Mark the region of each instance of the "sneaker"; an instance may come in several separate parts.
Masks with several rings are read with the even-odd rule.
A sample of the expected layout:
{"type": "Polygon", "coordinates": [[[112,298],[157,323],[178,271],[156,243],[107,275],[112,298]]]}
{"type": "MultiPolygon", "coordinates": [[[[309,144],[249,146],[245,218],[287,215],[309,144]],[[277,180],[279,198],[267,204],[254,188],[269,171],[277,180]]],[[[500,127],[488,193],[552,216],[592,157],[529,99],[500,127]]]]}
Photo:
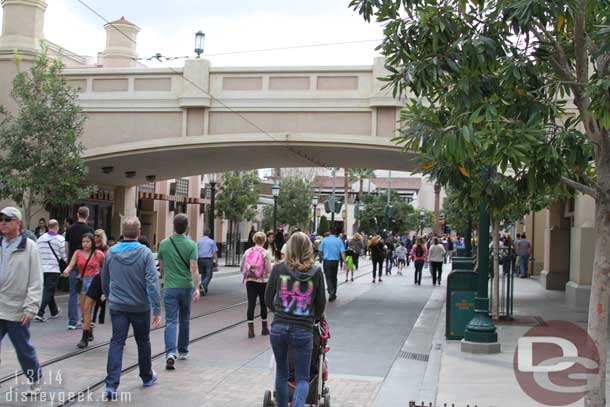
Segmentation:
{"type": "Polygon", "coordinates": [[[42,316],[36,315],[34,318],[35,321],[40,322],[46,322],[46,319],[42,316]]]}
{"type": "Polygon", "coordinates": [[[38,395],[41,391],[41,386],[40,381],[32,383],[31,383],[29,388],[25,393],[25,395],[29,397],[38,395]]]}
{"type": "Polygon", "coordinates": [[[152,372],[152,377],[149,381],[143,382],[143,386],[146,387],[150,387],[154,385],[158,380],[158,376],[154,370],[152,372]]]}
{"type": "Polygon", "coordinates": [[[95,327],[96,326],[95,322],[91,321],[93,322],[90,322],[90,327],[95,327]]]}
{"type": "Polygon", "coordinates": [[[108,387],[109,388],[106,388],[104,392],[103,397],[105,401],[116,401],[118,397],[118,394],[116,390],[108,387]]]}
{"type": "Polygon", "coordinates": [[[174,355],[169,355],[166,359],[166,370],[175,370],[175,366],[176,356],[174,355]]]}
{"type": "Polygon", "coordinates": [[[50,314],[49,319],[55,319],[59,318],[61,311],[60,307],[59,309],[58,307],[57,313],[55,315],[51,315],[50,314]]]}
{"type": "Polygon", "coordinates": [[[189,358],[189,354],[188,352],[186,353],[179,353],[178,358],[178,360],[188,360],[189,358]]]}
{"type": "Polygon", "coordinates": [[[67,328],[69,330],[76,330],[78,329],[77,325],[68,325],[67,328]]]}

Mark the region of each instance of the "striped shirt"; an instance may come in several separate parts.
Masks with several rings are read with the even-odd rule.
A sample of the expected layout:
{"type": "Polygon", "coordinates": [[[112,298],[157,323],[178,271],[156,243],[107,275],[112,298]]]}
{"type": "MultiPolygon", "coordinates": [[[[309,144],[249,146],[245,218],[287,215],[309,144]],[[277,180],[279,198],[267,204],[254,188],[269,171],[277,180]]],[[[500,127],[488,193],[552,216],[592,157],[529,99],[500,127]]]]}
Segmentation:
{"type": "Polygon", "coordinates": [[[38,248],[41,261],[41,265],[44,273],[59,273],[60,271],[57,259],[55,255],[59,258],[66,260],[65,247],[65,239],[62,235],[52,232],[48,232],[39,237],[37,241],[38,248]],[[50,248],[49,244],[53,246],[54,255],[50,248]]]}

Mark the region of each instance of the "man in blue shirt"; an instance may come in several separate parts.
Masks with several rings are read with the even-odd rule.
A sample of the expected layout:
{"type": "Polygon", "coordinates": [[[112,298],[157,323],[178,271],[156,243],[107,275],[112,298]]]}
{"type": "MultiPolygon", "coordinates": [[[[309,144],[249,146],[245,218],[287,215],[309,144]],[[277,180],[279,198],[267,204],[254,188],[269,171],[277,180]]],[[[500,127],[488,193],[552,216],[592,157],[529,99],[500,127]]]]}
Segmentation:
{"type": "Polygon", "coordinates": [[[329,295],[329,301],[333,302],[336,298],[338,266],[339,266],[339,259],[345,260],[345,246],[343,241],[337,237],[340,232],[340,228],[336,228],[332,234],[322,240],[320,246],[320,252],[322,253],[324,274],[326,278],[327,288],[329,295]]]}
{"type": "Polygon", "coordinates": [[[198,240],[197,244],[198,248],[198,262],[199,272],[201,276],[201,280],[200,289],[203,290],[203,295],[206,295],[208,291],[208,287],[211,281],[213,274],[214,263],[217,261],[217,255],[218,249],[216,243],[212,238],[210,229],[206,229],[204,232],[204,236],[198,240]]]}

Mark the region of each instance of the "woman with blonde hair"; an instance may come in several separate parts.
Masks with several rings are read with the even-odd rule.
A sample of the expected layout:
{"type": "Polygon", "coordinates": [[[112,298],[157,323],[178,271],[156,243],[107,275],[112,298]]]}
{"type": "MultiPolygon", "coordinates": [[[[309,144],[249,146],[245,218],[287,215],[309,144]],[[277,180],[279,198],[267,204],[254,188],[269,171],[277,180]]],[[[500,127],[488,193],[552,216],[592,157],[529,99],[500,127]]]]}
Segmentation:
{"type": "Polygon", "coordinates": [[[308,396],[311,358],[313,349],[313,328],[315,320],[322,318],[326,304],[324,277],[320,266],[314,264],[313,246],[308,236],[301,232],[295,232],[288,241],[285,261],[274,266],[270,276],[265,295],[265,301],[275,316],[271,328],[270,340],[276,363],[275,393],[278,407],[288,407],[288,383],[289,377],[288,352],[291,351],[295,370],[295,388],[292,400],[292,407],[303,407],[308,396]]]}
{"type": "Polygon", "coordinates": [[[273,259],[272,254],[263,247],[268,237],[264,233],[259,231],[254,233],[253,237],[254,247],[247,249],[242,258],[242,267],[243,281],[246,285],[248,305],[247,310],[248,332],[248,338],[255,338],[254,325],[254,314],[257,298],[259,299],[261,311],[262,325],[261,335],[269,335],[267,320],[267,308],[265,302],[265,293],[268,279],[273,259]]]}

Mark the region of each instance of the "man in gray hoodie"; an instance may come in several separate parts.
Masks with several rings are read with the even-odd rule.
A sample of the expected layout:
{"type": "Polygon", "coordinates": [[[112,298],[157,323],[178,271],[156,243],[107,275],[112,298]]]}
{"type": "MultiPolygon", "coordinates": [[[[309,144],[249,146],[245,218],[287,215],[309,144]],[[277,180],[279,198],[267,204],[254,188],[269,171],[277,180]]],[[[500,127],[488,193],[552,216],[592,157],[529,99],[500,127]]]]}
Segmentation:
{"type": "Polygon", "coordinates": [[[131,324],[138,350],[139,373],[145,387],[153,386],[158,378],[152,367],[150,338],[151,318],[150,314],[152,305],[152,326],[157,327],[160,323],[160,288],[154,259],[150,250],[137,241],[142,226],[137,218],[129,217],[123,222],[123,232],[124,240],[113,246],[106,255],[101,274],[103,292],[108,299],[112,326],[112,336],[108,353],[106,385],[105,395],[107,399],[116,400],[122,366],[123,349],[131,324]]]}

